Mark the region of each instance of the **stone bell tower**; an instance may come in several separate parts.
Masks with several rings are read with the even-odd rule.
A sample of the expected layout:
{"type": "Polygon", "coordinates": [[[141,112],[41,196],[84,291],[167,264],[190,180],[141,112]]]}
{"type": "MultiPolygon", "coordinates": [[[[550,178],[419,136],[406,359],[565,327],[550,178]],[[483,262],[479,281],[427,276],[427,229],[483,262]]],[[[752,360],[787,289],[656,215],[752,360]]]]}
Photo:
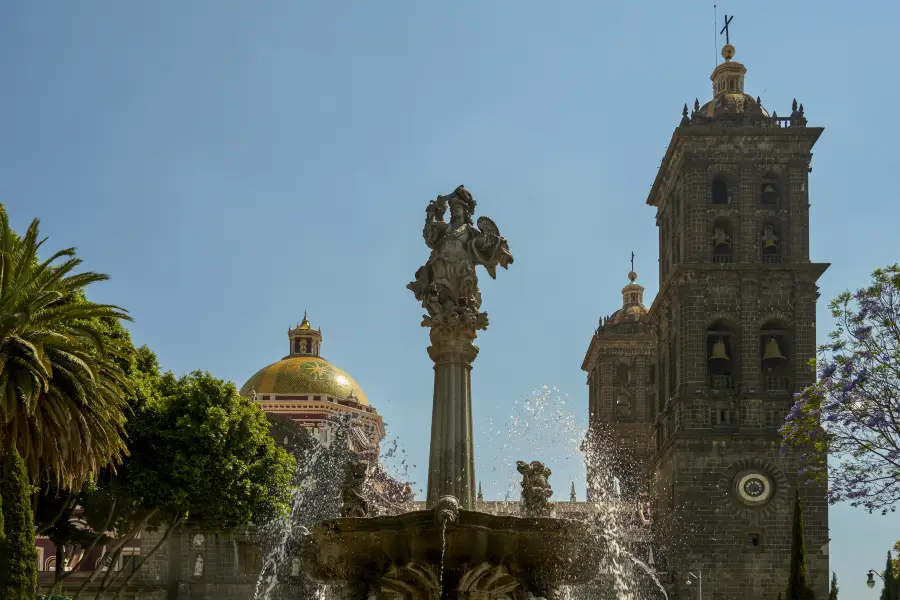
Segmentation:
{"type": "Polygon", "coordinates": [[[623,495],[630,498],[647,490],[646,472],[651,448],[651,426],[655,413],[655,359],[656,339],[646,321],[647,310],[643,302],[644,287],[637,283],[637,273],[632,270],[628,275],[629,282],[622,290],[622,307],[612,314],[601,319],[588,347],[582,366],[586,373],[589,395],[589,438],[592,443],[601,443],[599,439],[606,439],[612,448],[595,457],[588,453],[588,494],[590,499],[592,488],[600,483],[595,478],[605,475],[614,475],[619,481],[623,495]],[[596,467],[608,467],[611,473],[604,473],[596,467]],[[593,461],[604,463],[594,466],[593,461]]]}
{"type": "MultiPolygon", "coordinates": [[[[656,208],[659,237],[660,290],[646,318],[655,331],[657,388],[649,476],[660,555],[673,573],[673,584],[688,598],[687,573],[701,571],[704,599],[769,600],[787,585],[793,502],[800,452],[781,454],[779,428],[792,403],[792,395],[815,381],[809,362],[815,355],[816,282],[829,265],[809,261],[809,177],[812,148],[824,129],[808,125],[803,106],[794,102],[789,116],[769,115],[759,100],[744,92],[745,66],[734,60],[735,48],[729,44],[722,49],[723,62],[712,72],[713,99],[701,106],[697,100],[691,113],[685,104],[681,123],[675,130],[646,203],[656,208]]],[[[829,568],[825,547],[828,539],[827,496],[822,488],[800,486],[806,524],[807,563],[812,585],[818,597],[827,596],[829,568]]]]}

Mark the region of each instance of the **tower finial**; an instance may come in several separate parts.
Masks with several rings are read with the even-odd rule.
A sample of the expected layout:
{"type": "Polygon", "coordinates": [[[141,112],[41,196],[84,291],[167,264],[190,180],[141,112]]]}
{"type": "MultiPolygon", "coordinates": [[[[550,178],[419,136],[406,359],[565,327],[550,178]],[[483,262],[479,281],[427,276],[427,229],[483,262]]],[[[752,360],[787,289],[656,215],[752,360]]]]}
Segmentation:
{"type": "Polygon", "coordinates": [[[724,17],[725,21],[722,29],[720,32],[720,36],[723,32],[726,36],[726,45],[730,45],[729,28],[730,22],[734,19],[734,14],[729,18],[727,14],[724,17]]]}
{"type": "Polygon", "coordinates": [[[483,502],[483,498],[482,487],[480,480],[478,484],[477,501],[479,502],[483,502]]]}
{"type": "Polygon", "coordinates": [[[735,56],[735,48],[730,42],[730,35],[729,26],[734,17],[733,14],[730,18],[726,13],[724,25],[719,34],[725,33],[726,37],[726,43],[723,47],[721,53],[726,62],[730,61],[735,56]]]}
{"type": "Polygon", "coordinates": [[[576,503],[577,501],[575,487],[574,482],[573,480],[571,484],[570,501],[572,503],[576,503]]]}

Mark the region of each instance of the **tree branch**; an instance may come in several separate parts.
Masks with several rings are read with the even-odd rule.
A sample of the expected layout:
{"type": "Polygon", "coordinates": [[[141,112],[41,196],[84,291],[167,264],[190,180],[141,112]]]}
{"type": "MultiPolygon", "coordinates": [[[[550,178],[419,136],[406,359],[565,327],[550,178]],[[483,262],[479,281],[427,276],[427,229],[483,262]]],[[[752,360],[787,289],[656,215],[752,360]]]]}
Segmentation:
{"type": "MultiPolygon", "coordinates": [[[[116,552],[142,530],[150,520],[158,511],[158,509],[152,509],[133,529],[112,544],[109,553],[116,552]]],[[[74,595],[72,600],[77,600],[88,585],[95,581],[102,571],[95,568],[91,574],[79,588],[74,595]]]]}
{"type": "Polygon", "coordinates": [[[168,538],[170,534],[176,527],[181,525],[184,521],[186,517],[182,516],[175,520],[165,531],[161,538],[151,550],[146,557],[141,557],[141,560],[128,576],[116,592],[112,600],[118,600],[122,594],[128,587],[131,582],[136,576],[146,562],[161,548],[163,544],[168,538]]]}

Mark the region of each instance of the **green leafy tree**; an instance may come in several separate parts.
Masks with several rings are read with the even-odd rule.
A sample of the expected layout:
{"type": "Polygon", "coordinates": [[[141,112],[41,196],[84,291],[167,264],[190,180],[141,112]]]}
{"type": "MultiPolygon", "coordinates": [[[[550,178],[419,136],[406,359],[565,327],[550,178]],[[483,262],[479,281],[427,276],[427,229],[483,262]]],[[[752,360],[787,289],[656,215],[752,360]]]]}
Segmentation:
{"type": "Polygon", "coordinates": [[[880,600],[900,600],[898,597],[898,585],[900,582],[894,572],[893,565],[893,558],[890,551],[887,552],[886,569],[882,575],[883,581],[883,588],[880,596],[880,600]]]}
{"type": "Polygon", "coordinates": [[[900,540],[894,544],[892,549],[895,555],[897,556],[892,559],[892,568],[894,573],[900,574],[900,540]]]}
{"type": "Polygon", "coordinates": [[[194,372],[179,379],[168,373],[158,379],[159,397],[136,412],[129,429],[129,456],[120,469],[119,484],[123,498],[138,500],[135,504],[144,508],[153,507],[165,521],[165,529],[159,541],[117,589],[114,598],[120,597],[140,570],[162,546],[173,529],[184,523],[206,531],[228,532],[274,512],[285,514],[289,509],[291,479],[296,464],[294,458],[283,449],[277,447],[269,431],[269,422],[259,406],[240,396],[233,384],[217,379],[207,373],[194,372]]]}
{"type": "Polygon", "coordinates": [[[37,554],[35,543],[29,485],[25,465],[14,446],[11,451],[4,455],[0,465],[0,495],[3,499],[2,511],[5,535],[0,547],[0,597],[4,600],[32,600],[37,590],[37,554]]]}
{"type": "Polygon", "coordinates": [[[808,583],[805,556],[804,521],[799,489],[798,487],[795,493],[792,533],[791,554],[788,586],[786,592],[785,600],[815,600],[815,596],[808,583]]]}
{"type": "MultiPolygon", "coordinates": [[[[46,477],[38,500],[35,520],[39,533],[46,533],[57,547],[57,573],[46,592],[61,589],[62,583],[78,571],[82,563],[99,544],[107,545],[112,554],[139,532],[134,529],[150,511],[138,506],[135,499],[125,500],[116,485],[118,480],[114,467],[106,467],[95,477],[91,477],[76,493],[55,486],[55,481],[46,477]],[[67,570],[60,568],[66,558],[65,549],[78,547],[82,550],[80,561],[67,570]],[[80,524],[76,525],[69,520],[77,512],[80,524]]],[[[132,344],[129,333],[118,320],[104,319],[95,324],[102,331],[108,345],[119,344],[123,350],[115,355],[128,379],[129,411],[133,412],[141,409],[157,393],[155,381],[160,377],[158,360],[154,353],[145,346],[135,349],[132,344]]],[[[93,571],[92,577],[101,571],[93,571]]]]}
{"type": "Polygon", "coordinates": [[[897,408],[900,403],[900,266],[896,264],[873,272],[871,285],[852,293],[844,292],[829,305],[838,327],[830,334],[831,342],[821,347],[815,364],[818,370],[817,382],[799,395],[781,430],[785,447],[802,448],[805,453],[799,474],[827,488],[829,503],[845,502],[869,511],[892,512],[900,496],[900,420],[897,408]]]}
{"type": "Polygon", "coordinates": [[[839,589],[838,587],[836,574],[834,572],[831,580],[829,593],[828,600],[838,600],[838,593],[839,589]]]}

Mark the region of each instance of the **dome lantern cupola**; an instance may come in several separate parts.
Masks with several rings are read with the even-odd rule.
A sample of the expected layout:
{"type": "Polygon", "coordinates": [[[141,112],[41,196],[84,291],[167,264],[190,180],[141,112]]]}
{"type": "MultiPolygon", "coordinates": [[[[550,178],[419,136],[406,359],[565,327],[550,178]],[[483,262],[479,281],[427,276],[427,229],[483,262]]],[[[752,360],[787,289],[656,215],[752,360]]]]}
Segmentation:
{"type": "Polygon", "coordinates": [[[313,329],[307,318],[306,312],[304,312],[304,317],[301,323],[294,328],[288,330],[288,334],[290,342],[290,349],[289,356],[320,356],[320,350],[322,339],[321,328],[317,329],[313,329]]]}
{"type": "Polygon", "coordinates": [[[744,94],[744,77],[747,71],[746,67],[742,64],[732,60],[735,54],[735,47],[730,44],[726,44],[722,49],[721,53],[725,61],[717,66],[710,76],[713,86],[714,97],[723,93],[744,94]]]}
{"type": "Polygon", "coordinates": [[[643,308],[643,293],[645,288],[639,284],[636,283],[637,273],[633,271],[628,273],[629,284],[622,288],[623,302],[623,308],[627,308],[631,306],[635,306],[643,308]]]}

